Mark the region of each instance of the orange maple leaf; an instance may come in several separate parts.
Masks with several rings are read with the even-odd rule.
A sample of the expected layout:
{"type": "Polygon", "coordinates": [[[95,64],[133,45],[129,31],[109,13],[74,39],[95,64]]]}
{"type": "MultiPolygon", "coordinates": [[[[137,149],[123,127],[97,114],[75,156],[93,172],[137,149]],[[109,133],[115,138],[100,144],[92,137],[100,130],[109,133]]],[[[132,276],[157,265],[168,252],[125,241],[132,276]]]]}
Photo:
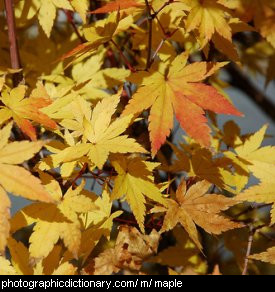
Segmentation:
{"type": "Polygon", "coordinates": [[[92,14],[103,14],[112,12],[125,9],[142,6],[140,3],[137,3],[137,0],[118,0],[108,3],[102,7],[90,12],[92,14]]]}
{"type": "MultiPolygon", "coordinates": [[[[199,249],[202,250],[202,246],[199,239],[199,234],[196,225],[198,225],[210,234],[214,234],[218,235],[226,231],[242,227],[242,224],[234,222],[220,214],[222,212],[237,204],[239,202],[221,195],[215,194],[208,194],[207,192],[212,185],[206,181],[201,181],[193,185],[187,190],[187,186],[185,180],[183,180],[176,191],[176,200],[168,199],[168,206],[161,231],[164,232],[172,229],[179,223],[182,225],[199,249]]],[[[160,207],[156,207],[154,212],[161,212],[166,208],[160,207]]]]}
{"type": "Polygon", "coordinates": [[[26,90],[26,86],[21,85],[8,93],[8,92],[3,93],[1,100],[5,106],[0,109],[0,119],[7,120],[10,118],[12,118],[21,130],[32,140],[37,140],[35,129],[31,122],[32,121],[36,122],[42,125],[51,129],[57,129],[57,124],[45,114],[39,110],[51,104],[52,102],[48,96],[43,86],[44,85],[38,85],[37,89],[34,90],[29,98],[24,98],[26,90]]]}
{"type": "Polygon", "coordinates": [[[187,54],[181,54],[172,62],[170,66],[158,72],[146,73],[148,72],[142,72],[135,74],[131,77],[131,81],[141,85],[124,110],[123,115],[136,114],[141,112],[146,109],[151,108],[149,119],[149,130],[153,157],[163,144],[170,133],[173,126],[173,111],[182,128],[193,138],[203,146],[210,147],[210,129],[207,123],[207,119],[205,116],[205,110],[209,110],[221,114],[230,114],[238,116],[243,115],[228,100],[213,87],[202,83],[202,81],[213,74],[219,69],[225,65],[225,63],[217,63],[198,62],[187,65],[187,54]]]}

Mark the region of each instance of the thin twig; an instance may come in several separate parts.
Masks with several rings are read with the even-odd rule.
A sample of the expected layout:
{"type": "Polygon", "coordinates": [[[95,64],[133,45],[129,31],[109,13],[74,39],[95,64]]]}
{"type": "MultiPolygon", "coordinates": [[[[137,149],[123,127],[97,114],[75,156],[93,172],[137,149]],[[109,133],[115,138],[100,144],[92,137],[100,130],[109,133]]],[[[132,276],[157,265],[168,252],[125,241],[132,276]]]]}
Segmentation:
{"type": "Polygon", "coordinates": [[[76,186],[76,181],[81,178],[82,178],[82,177],[86,171],[88,167],[88,163],[84,163],[83,166],[79,172],[76,176],[72,181],[70,180],[65,184],[65,188],[66,190],[70,188],[72,186],[74,189],[76,186]]]}
{"type": "Polygon", "coordinates": [[[152,42],[153,24],[153,20],[151,12],[151,8],[149,4],[148,0],[145,0],[147,11],[147,19],[149,28],[148,29],[148,51],[147,55],[146,70],[147,72],[150,69],[151,65],[151,60],[152,46],[152,42]]]}
{"type": "MultiPolygon", "coordinates": [[[[5,6],[7,21],[8,28],[8,32],[10,47],[10,52],[11,68],[14,69],[20,69],[21,67],[19,53],[17,41],[16,36],[16,29],[14,13],[14,4],[13,0],[5,0],[5,6]]],[[[13,75],[13,81],[15,88],[23,79],[23,73],[19,72],[13,75]]]]}
{"type": "Polygon", "coordinates": [[[274,241],[275,243],[275,238],[274,238],[271,236],[265,233],[261,232],[257,233],[259,234],[266,239],[270,241],[274,241]]]}
{"type": "Polygon", "coordinates": [[[152,17],[154,20],[155,16],[156,18],[158,14],[165,8],[172,3],[176,2],[178,1],[173,0],[169,0],[163,4],[157,11],[153,13],[152,17]]]}
{"type": "Polygon", "coordinates": [[[116,41],[111,40],[111,42],[118,50],[122,59],[123,59],[129,70],[134,73],[135,71],[136,73],[136,69],[131,65],[129,61],[120,48],[115,42],[116,41]]]}
{"type": "Polygon", "coordinates": [[[166,40],[167,39],[162,39],[159,45],[158,46],[158,47],[155,52],[153,56],[152,57],[151,61],[150,62],[150,66],[151,66],[155,59],[158,53],[162,47],[166,40]]]}
{"type": "Polygon", "coordinates": [[[256,210],[259,210],[263,208],[271,207],[272,205],[272,203],[268,203],[270,204],[266,204],[255,206],[251,206],[247,208],[249,209],[246,209],[235,215],[233,216],[235,217],[239,217],[244,215],[250,212],[252,212],[256,210]]]}
{"type": "Polygon", "coordinates": [[[252,224],[251,224],[249,228],[249,235],[247,249],[245,259],[244,268],[242,274],[243,276],[247,275],[249,259],[249,255],[250,257],[253,242],[255,231],[252,224]]]}
{"type": "Polygon", "coordinates": [[[68,22],[70,23],[77,36],[81,43],[85,43],[85,40],[81,35],[74,21],[73,17],[72,12],[64,9],[65,10],[63,10],[67,17],[68,22]]]}

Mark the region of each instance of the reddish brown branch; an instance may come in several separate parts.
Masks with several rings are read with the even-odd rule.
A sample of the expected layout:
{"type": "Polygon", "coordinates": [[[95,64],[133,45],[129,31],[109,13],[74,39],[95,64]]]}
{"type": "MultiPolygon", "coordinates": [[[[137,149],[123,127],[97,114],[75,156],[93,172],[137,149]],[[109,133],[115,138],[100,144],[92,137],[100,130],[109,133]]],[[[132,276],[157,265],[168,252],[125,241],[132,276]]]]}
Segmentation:
{"type": "Polygon", "coordinates": [[[148,31],[148,51],[147,55],[146,70],[149,70],[151,66],[151,59],[152,49],[153,25],[153,18],[151,12],[151,7],[148,1],[149,0],[145,0],[147,10],[147,14],[148,26],[149,26],[148,31]]]}
{"type": "Polygon", "coordinates": [[[162,10],[172,3],[176,2],[178,1],[173,0],[169,0],[163,4],[155,13],[155,10],[153,14],[152,15],[153,20],[162,10]]]}
{"type": "Polygon", "coordinates": [[[115,41],[111,40],[111,43],[116,47],[119,52],[121,57],[127,66],[130,71],[134,73],[135,71],[136,73],[136,69],[131,65],[129,61],[120,48],[116,43],[115,41]]]}
{"type": "Polygon", "coordinates": [[[74,189],[77,187],[76,183],[78,179],[82,178],[82,177],[85,173],[88,167],[88,163],[84,163],[82,168],[72,181],[70,180],[65,184],[65,188],[66,190],[70,188],[72,185],[73,190],[74,189]]]}
{"type": "Polygon", "coordinates": [[[68,22],[70,23],[73,29],[81,43],[85,43],[85,40],[81,35],[77,27],[77,26],[74,21],[73,16],[71,11],[65,10],[64,11],[65,15],[66,14],[68,22]]]}
{"type": "MultiPolygon", "coordinates": [[[[20,69],[21,67],[19,53],[17,41],[16,36],[16,29],[14,13],[14,5],[13,0],[5,0],[5,6],[7,21],[8,28],[8,32],[10,47],[10,52],[11,68],[14,69],[20,69]]],[[[13,75],[13,78],[14,86],[16,86],[22,81],[23,77],[22,73],[17,73],[13,75]]]]}

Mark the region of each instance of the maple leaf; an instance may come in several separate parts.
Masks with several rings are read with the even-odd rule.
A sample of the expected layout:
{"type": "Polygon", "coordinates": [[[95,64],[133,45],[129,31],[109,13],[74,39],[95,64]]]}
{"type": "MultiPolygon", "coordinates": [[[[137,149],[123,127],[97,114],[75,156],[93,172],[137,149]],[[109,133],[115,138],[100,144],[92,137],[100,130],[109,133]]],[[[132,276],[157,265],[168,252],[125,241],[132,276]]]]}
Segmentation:
{"type": "MultiPolygon", "coordinates": [[[[21,242],[14,239],[10,237],[8,241],[8,245],[9,251],[11,255],[11,262],[2,263],[0,258],[0,263],[3,264],[5,273],[9,271],[14,275],[74,275],[76,272],[76,268],[71,263],[67,262],[60,262],[60,257],[61,247],[57,245],[53,250],[52,254],[51,254],[46,258],[37,262],[33,265],[30,264],[31,259],[29,251],[27,247],[21,242]],[[55,258],[52,257],[55,256],[55,258]]],[[[0,267],[0,276],[2,273],[4,274],[0,267]]]]}
{"type": "MultiPolygon", "coordinates": [[[[55,160],[56,154],[60,152],[68,147],[76,145],[74,139],[70,133],[66,129],[63,137],[65,141],[65,143],[54,141],[49,142],[45,147],[45,148],[53,154],[43,158],[40,161],[35,167],[41,171],[49,170],[59,166],[59,163],[55,160]]],[[[75,161],[64,163],[60,166],[60,173],[63,178],[69,178],[73,173],[73,172],[78,164],[81,167],[83,167],[83,164],[89,162],[87,161],[89,160],[84,158],[79,161],[75,161]]]]}
{"type": "Polygon", "coordinates": [[[263,262],[270,263],[274,265],[275,263],[275,247],[271,247],[273,248],[270,248],[265,252],[259,254],[251,255],[249,258],[251,259],[258,260],[263,262]]]}
{"type": "Polygon", "coordinates": [[[204,264],[200,257],[199,251],[194,243],[190,239],[186,231],[180,226],[178,226],[173,229],[173,235],[176,241],[176,245],[170,246],[161,251],[155,256],[149,259],[149,262],[158,263],[162,265],[166,265],[170,267],[189,267],[196,270],[201,269],[204,264]]]}
{"type": "Polygon", "coordinates": [[[201,251],[202,246],[199,240],[199,235],[196,226],[197,225],[203,228],[206,232],[217,235],[229,230],[241,227],[243,225],[231,221],[227,218],[223,217],[219,213],[226,210],[232,206],[237,204],[237,201],[220,195],[212,194],[205,194],[208,190],[211,184],[206,181],[202,181],[190,187],[189,190],[186,190],[186,182],[183,180],[179,186],[176,193],[176,201],[168,198],[168,206],[161,231],[162,232],[173,229],[178,222],[183,226],[188,233],[190,237],[201,251]]]}
{"type": "Polygon", "coordinates": [[[15,69],[5,68],[0,66],[0,92],[1,92],[3,88],[5,83],[6,77],[9,74],[13,74],[18,73],[23,69],[15,69]]]}
{"type": "Polygon", "coordinates": [[[229,1],[223,0],[228,3],[223,4],[231,9],[236,9],[238,16],[242,19],[247,22],[251,22],[253,20],[255,26],[264,38],[266,38],[269,43],[275,48],[275,35],[274,31],[275,7],[275,0],[263,0],[259,1],[251,0],[241,0],[229,1]]]}
{"type": "MultiPolygon", "coordinates": [[[[94,210],[85,214],[85,219],[84,216],[81,217],[83,220],[85,228],[89,228],[92,225],[97,225],[104,222],[104,220],[108,219],[109,218],[111,214],[112,204],[112,200],[110,199],[110,195],[108,189],[107,184],[105,184],[102,194],[100,197],[96,197],[94,203],[97,209],[94,210]]],[[[121,214],[121,212],[116,212],[116,215],[121,214]]]]}
{"type": "MultiPolygon", "coordinates": [[[[130,71],[122,68],[113,68],[101,69],[103,65],[106,52],[104,49],[99,53],[91,56],[83,61],[73,65],[72,68],[72,79],[62,74],[45,76],[42,78],[51,84],[58,83],[57,92],[54,96],[68,90],[69,92],[64,94],[55,99],[53,103],[47,107],[42,109],[43,112],[53,119],[65,119],[72,118],[71,109],[71,102],[76,99],[76,96],[79,95],[85,99],[94,102],[109,96],[111,95],[105,89],[121,85],[126,79],[130,75],[130,71]],[[70,91],[73,87],[73,94],[70,91]]],[[[64,126],[64,121],[60,124],[64,126]]]]}
{"type": "Polygon", "coordinates": [[[185,0],[191,7],[191,9],[187,19],[186,27],[188,32],[193,30],[198,29],[200,34],[200,39],[203,44],[202,46],[206,45],[209,40],[211,39],[215,32],[227,40],[232,41],[232,31],[227,20],[228,16],[228,10],[221,4],[216,0],[202,0],[204,1],[196,0],[185,0]]]}
{"type": "Polygon", "coordinates": [[[64,55],[61,59],[64,60],[64,59],[74,57],[74,61],[75,60],[82,56],[86,53],[90,51],[91,52],[102,44],[107,42],[111,40],[117,29],[119,24],[120,18],[120,13],[119,12],[115,13],[112,13],[105,19],[97,22],[93,25],[88,26],[83,29],[84,36],[87,42],[79,45],[75,48],[64,55]]]}
{"type": "Polygon", "coordinates": [[[181,0],[187,3],[191,9],[186,20],[186,29],[188,33],[194,31],[196,37],[205,54],[208,55],[209,49],[209,41],[212,40],[216,48],[232,60],[238,63],[239,59],[237,50],[235,46],[232,42],[232,34],[235,33],[245,31],[253,31],[254,29],[237,18],[233,18],[232,15],[234,11],[229,5],[223,1],[215,0],[181,0]]]}
{"type": "Polygon", "coordinates": [[[5,191],[15,194],[13,195],[19,195],[27,199],[48,202],[52,201],[50,196],[42,186],[39,179],[31,175],[32,174],[23,168],[16,165],[16,164],[20,164],[29,159],[43,147],[44,143],[40,141],[38,142],[33,142],[25,141],[8,143],[11,131],[12,125],[11,123],[0,130],[0,195],[1,199],[0,216],[0,252],[2,252],[6,245],[10,227],[9,225],[10,211],[10,201],[5,191]]]}
{"type": "Polygon", "coordinates": [[[227,157],[231,159],[236,171],[239,176],[244,176],[239,187],[240,190],[245,186],[248,181],[249,174],[251,173],[262,181],[273,181],[273,178],[275,170],[275,146],[270,146],[260,147],[264,139],[267,129],[267,125],[265,125],[257,132],[246,139],[244,143],[240,143],[239,145],[234,148],[236,153],[236,154],[227,151],[223,154],[227,157]]]}
{"type": "Polygon", "coordinates": [[[76,258],[79,249],[81,240],[80,223],[79,214],[88,212],[95,209],[93,201],[88,197],[82,193],[85,182],[83,181],[74,191],[71,187],[63,197],[59,184],[49,175],[44,173],[40,175],[42,180],[45,184],[45,187],[55,200],[55,203],[46,204],[44,203],[36,203],[26,207],[19,211],[12,219],[12,232],[34,223],[36,223],[33,232],[30,237],[30,256],[36,259],[41,259],[47,257],[50,252],[59,239],[63,239],[64,244],[72,254],[76,258]]]}
{"type": "Polygon", "coordinates": [[[30,257],[30,255],[28,249],[22,242],[18,241],[17,241],[11,237],[8,240],[8,245],[9,251],[11,255],[11,260],[12,264],[15,269],[17,274],[20,275],[33,275],[33,269],[29,263],[30,257]]]}
{"type": "Polygon", "coordinates": [[[86,274],[103,275],[110,275],[114,273],[117,273],[121,270],[127,269],[139,271],[143,260],[149,257],[157,252],[158,245],[160,237],[159,233],[155,229],[148,235],[144,235],[139,232],[135,227],[131,227],[122,225],[119,229],[119,233],[116,240],[115,247],[110,249],[106,250],[102,253],[92,262],[87,266],[84,270],[86,274]]]}
{"type": "Polygon", "coordinates": [[[172,165],[168,167],[168,171],[177,172],[183,171],[187,173],[189,177],[197,177],[203,180],[206,180],[211,183],[215,185],[232,193],[235,193],[235,190],[231,187],[235,186],[235,179],[234,175],[230,172],[228,159],[221,157],[215,157],[211,151],[207,149],[198,147],[198,148],[195,147],[200,145],[193,146],[191,151],[188,151],[185,146],[186,144],[181,143],[179,148],[174,145],[169,143],[175,154],[177,158],[172,165]]]}
{"type": "Polygon", "coordinates": [[[70,263],[66,262],[64,263],[63,263],[51,274],[54,275],[75,275],[77,271],[77,268],[70,263]]]}
{"type": "MultiPolygon", "coordinates": [[[[81,244],[79,252],[79,257],[83,258],[83,263],[87,260],[93,250],[102,237],[104,237],[110,240],[110,234],[113,229],[113,220],[121,215],[124,211],[117,211],[112,213],[112,207],[113,203],[110,197],[110,193],[108,189],[108,185],[106,183],[103,187],[103,191],[101,196],[94,195],[92,199],[93,199],[96,209],[92,211],[80,216],[83,225],[85,229],[82,233],[82,237],[81,244]]],[[[88,196],[91,197],[91,194],[88,196]]]]}
{"type": "Polygon", "coordinates": [[[54,21],[56,17],[56,12],[58,8],[72,10],[72,6],[70,5],[70,1],[66,0],[48,0],[46,1],[40,1],[40,5],[38,15],[38,19],[41,26],[47,37],[51,37],[50,36],[54,23],[54,21]]]}
{"type": "Polygon", "coordinates": [[[86,23],[87,19],[87,11],[89,10],[90,2],[89,0],[81,0],[83,1],[75,0],[70,0],[70,3],[75,10],[77,12],[78,12],[84,24],[86,23]]]}
{"type": "Polygon", "coordinates": [[[275,183],[267,181],[266,183],[265,181],[260,184],[255,186],[250,187],[250,188],[245,190],[240,194],[236,197],[237,200],[244,201],[260,203],[269,204],[273,204],[271,212],[271,224],[275,224],[275,183]]]}
{"type": "Polygon", "coordinates": [[[13,89],[9,92],[6,91],[2,92],[1,100],[5,106],[0,106],[0,124],[1,124],[11,118],[12,118],[21,130],[28,136],[33,140],[36,140],[36,133],[35,129],[29,120],[31,120],[43,125],[51,129],[56,129],[57,127],[56,123],[47,116],[40,111],[43,108],[52,103],[48,96],[42,84],[39,84],[36,90],[34,90],[29,98],[24,98],[26,91],[26,86],[21,85],[13,89]]]}
{"type": "Polygon", "coordinates": [[[187,64],[188,55],[184,53],[175,58],[170,67],[166,68],[166,71],[149,73],[134,74],[132,79],[138,83],[142,78],[141,85],[124,110],[123,115],[135,114],[150,108],[149,125],[150,137],[152,148],[152,155],[154,156],[165,141],[171,130],[173,125],[173,110],[181,126],[191,137],[198,141],[201,145],[210,147],[210,128],[206,125],[207,121],[204,110],[209,110],[218,113],[225,114],[242,115],[230,102],[213,87],[202,83],[201,82],[226,64],[218,64],[202,62],[198,62],[188,65],[187,64]]]}
{"type": "Polygon", "coordinates": [[[6,194],[6,193],[2,187],[0,185],[0,201],[1,199],[0,211],[0,254],[5,248],[7,243],[7,239],[9,235],[10,229],[9,218],[10,220],[10,210],[11,204],[9,199],[6,194]]]}
{"type": "Polygon", "coordinates": [[[111,158],[111,162],[118,174],[118,175],[114,180],[115,185],[113,190],[112,197],[113,200],[121,198],[125,196],[126,200],[129,204],[134,214],[137,221],[142,232],[144,232],[144,218],[146,209],[145,204],[145,197],[150,199],[163,205],[166,205],[166,200],[162,197],[160,189],[153,183],[152,171],[160,164],[156,163],[148,162],[139,157],[135,157],[129,158],[122,156],[116,155],[111,158]]]}
{"type": "Polygon", "coordinates": [[[116,0],[108,3],[100,8],[97,9],[91,12],[93,14],[98,14],[103,13],[103,14],[126,9],[134,7],[145,6],[143,5],[139,4],[137,0],[116,0]]]}
{"type": "MultiPolygon", "coordinates": [[[[120,93],[114,96],[108,97],[97,103],[91,115],[90,111],[86,111],[86,116],[81,115],[79,112],[75,120],[80,123],[83,131],[83,143],[67,148],[56,155],[55,160],[61,162],[68,162],[76,160],[86,155],[92,163],[99,168],[102,168],[110,153],[147,153],[147,151],[137,143],[134,139],[130,138],[126,135],[121,135],[128,127],[133,117],[132,115],[125,116],[117,119],[112,122],[112,117],[115,112],[120,100],[120,93]]],[[[81,97],[78,102],[88,109],[90,107],[81,97]]]]}

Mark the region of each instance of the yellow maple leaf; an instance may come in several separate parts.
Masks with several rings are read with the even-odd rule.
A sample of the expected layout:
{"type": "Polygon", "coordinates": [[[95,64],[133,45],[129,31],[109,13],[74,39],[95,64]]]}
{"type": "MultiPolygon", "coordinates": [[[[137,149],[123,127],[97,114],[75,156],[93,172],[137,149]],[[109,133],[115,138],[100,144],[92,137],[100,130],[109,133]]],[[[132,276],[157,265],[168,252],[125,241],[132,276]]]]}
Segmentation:
{"type": "Polygon", "coordinates": [[[90,5],[90,1],[88,0],[81,0],[83,1],[75,0],[70,0],[70,3],[76,12],[78,12],[84,24],[86,23],[87,19],[87,12],[89,9],[90,5]]]}
{"type": "Polygon", "coordinates": [[[148,152],[133,139],[128,137],[128,135],[121,135],[128,127],[133,117],[132,115],[125,116],[117,119],[112,122],[112,117],[115,112],[121,96],[118,93],[117,95],[103,99],[102,101],[98,102],[91,115],[89,108],[89,104],[86,105],[84,99],[77,99],[79,103],[85,105],[87,110],[85,116],[78,112],[74,121],[78,123],[82,129],[82,143],[75,146],[69,147],[57,154],[55,158],[60,162],[68,162],[76,160],[86,155],[87,155],[91,163],[99,168],[102,168],[110,153],[146,153],[148,152]]]}
{"type": "Polygon", "coordinates": [[[87,42],[81,44],[76,47],[72,50],[65,54],[62,58],[64,61],[64,59],[73,57],[74,61],[77,60],[85,54],[93,51],[97,48],[102,44],[107,42],[111,40],[113,36],[117,31],[120,20],[120,12],[112,12],[106,19],[100,20],[95,23],[88,26],[83,29],[84,36],[87,42]]]}
{"type": "Polygon", "coordinates": [[[16,271],[18,275],[33,275],[33,268],[31,267],[30,260],[30,256],[28,248],[21,242],[17,241],[11,237],[8,240],[8,245],[9,251],[11,255],[11,260],[12,264],[16,271]]]}
{"type": "Polygon", "coordinates": [[[224,3],[224,5],[231,9],[235,9],[239,17],[245,21],[249,22],[253,21],[256,28],[267,41],[275,48],[275,34],[274,30],[275,10],[275,0],[238,0],[232,1],[226,0],[222,0],[224,3]]]}
{"type": "Polygon", "coordinates": [[[64,244],[72,254],[76,258],[81,240],[80,223],[79,214],[88,212],[96,208],[95,207],[93,201],[88,197],[82,194],[82,192],[85,182],[83,181],[81,185],[74,190],[70,188],[63,197],[59,184],[49,175],[45,174],[41,174],[41,180],[45,183],[45,187],[52,196],[56,203],[47,204],[43,203],[36,203],[26,207],[19,211],[12,219],[12,231],[15,231],[31,224],[36,223],[32,234],[30,237],[30,254],[32,258],[41,259],[47,257],[50,252],[59,239],[63,239],[64,244]]]}
{"type": "MultiPolygon", "coordinates": [[[[255,186],[250,187],[250,188],[245,190],[240,194],[236,197],[237,200],[244,201],[260,203],[267,204],[273,204],[271,212],[271,224],[275,224],[275,183],[267,181],[266,183],[265,181],[260,184],[255,186]]],[[[274,177],[274,172],[273,175],[274,177]]]]}
{"type": "Polygon", "coordinates": [[[56,245],[50,255],[46,258],[35,263],[32,260],[28,248],[21,242],[14,239],[10,237],[8,241],[8,245],[9,251],[11,255],[11,263],[7,261],[4,265],[4,259],[0,257],[1,268],[0,269],[0,275],[5,274],[10,272],[13,275],[75,275],[77,269],[73,265],[65,260],[61,261],[61,250],[62,250],[60,245],[56,245]]]}
{"type": "Polygon", "coordinates": [[[54,275],[75,275],[77,271],[77,268],[70,263],[66,262],[64,263],[63,263],[51,274],[54,275]]]}
{"type": "Polygon", "coordinates": [[[53,119],[63,120],[61,125],[67,126],[66,119],[72,118],[71,109],[70,109],[72,101],[75,100],[77,95],[79,95],[85,99],[94,102],[109,96],[110,94],[105,90],[108,88],[112,88],[123,84],[123,83],[130,74],[130,71],[122,68],[108,68],[102,69],[106,52],[106,49],[100,49],[98,52],[83,60],[81,62],[77,62],[72,65],[72,79],[62,74],[55,74],[42,77],[47,83],[52,85],[57,84],[51,97],[54,99],[52,104],[42,109],[42,112],[46,114],[53,119]]]}
{"type": "Polygon", "coordinates": [[[59,153],[68,147],[72,147],[76,145],[77,145],[74,138],[73,137],[66,128],[64,135],[60,136],[65,139],[64,140],[65,144],[60,141],[51,141],[45,145],[45,148],[52,153],[54,153],[48,156],[47,156],[40,160],[40,162],[35,167],[41,171],[50,170],[56,167],[60,166],[60,173],[63,178],[69,178],[73,173],[76,167],[78,166],[81,168],[83,167],[84,163],[89,163],[88,158],[84,157],[80,159],[77,161],[66,162],[61,165],[60,164],[56,159],[57,154],[59,153]]]}
{"type": "Polygon", "coordinates": [[[275,171],[275,146],[270,146],[260,147],[264,139],[267,128],[267,125],[265,125],[257,132],[246,139],[244,143],[242,143],[234,148],[236,153],[225,151],[225,156],[232,160],[232,164],[236,169],[237,176],[243,177],[238,188],[239,191],[245,186],[248,181],[249,175],[251,173],[262,181],[272,181],[275,171]]]}
{"type": "Polygon", "coordinates": [[[38,13],[38,19],[41,26],[47,36],[50,37],[51,32],[54,24],[54,21],[56,17],[56,12],[59,8],[72,10],[72,6],[70,5],[70,1],[66,0],[49,0],[45,1],[41,0],[40,3],[40,7],[38,13]]]}
{"type": "Polygon", "coordinates": [[[144,232],[144,218],[146,209],[145,202],[146,204],[145,197],[150,199],[163,205],[166,205],[166,200],[162,197],[160,189],[154,184],[152,175],[152,171],[159,165],[158,163],[148,162],[140,157],[133,157],[128,158],[124,156],[114,155],[111,162],[118,174],[118,175],[114,180],[115,185],[112,194],[112,200],[113,200],[125,197],[130,206],[142,232],[144,232]]]}
{"type": "MultiPolygon", "coordinates": [[[[108,184],[104,185],[102,195],[98,196],[94,195],[93,199],[96,209],[92,211],[80,216],[83,225],[85,230],[82,234],[81,247],[80,245],[79,255],[83,260],[85,262],[96,245],[103,236],[110,239],[110,234],[113,227],[113,220],[121,215],[124,211],[117,211],[113,213],[111,212],[113,203],[110,197],[110,193],[107,185],[108,184]]],[[[88,195],[91,197],[91,194],[88,195]]]]}
{"type": "Polygon", "coordinates": [[[11,123],[0,130],[0,195],[1,199],[0,216],[0,253],[5,249],[7,237],[9,233],[9,216],[10,201],[6,193],[6,191],[23,197],[30,200],[35,200],[47,202],[51,202],[53,200],[48,193],[43,187],[39,179],[31,175],[32,174],[22,167],[17,166],[16,164],[20,164],[29,159],[43,147],[44,143],[40,141],[38,142],[31,142],[25,141],[8,143],[12,125],[11,123]]]}
{"type": "Polygon", "coordinates": [[[206,232],[217,235],[229,230],[241,227],[243,225],[231,221],[223,216],[219,215],[219,213],[238,203],[234,200],[221,195],[211,194],[206,194],[211,184],[205,181],[202,181],[192,186],[187,191],[185,179],[183,180],[177,190],[176,195],[176,201],[168,198],[168,206],[161,231],[164,232],[173,229],[178,222],[183,226],[188,233],[190,237],[198,247],[199,249],[203,249],[199,239],[199,235],[196,226],[197,225],[203,228],[206,232]]]}
{"type": "Polygon", "coordinates": [[[3,87],[4,87],[6,76],[6,75],[10,74],[14,74],[19,72],[23,69],[15,69],[5,68],[1,66],[0,67],[0,92],[1,92],[3,87]]]}
{"type": "Polygon", "coordinates": [[[1,203],[0,208],[0,252],[4,251],[5,248],[7,243],[7,239],[9,235],[10,227],[9,221],[10,217],[10,209],[11,205],[10,201],[3,188],[0,185],[0,199],[1,203]]]}
{"type": "Polygon", "coordinates": [[[251,255],[250,258],[255,260],[259,260],[263,262],[270,263],[274,265],[275,263],[275,247],[271,247],[273,248],[270,248],[265,252],[259,254],[251,255]]]}
{"type": "Polygon", "coordinates": [[[85,228],[89,228],[92,225],[97,225],[103,222],[110,217],[111,213],[112,205],[112,199],[111,201],[110,196],[107,185],[106,184],[103,189],[102,195],[94,200],[95,206],[98,208],[94,210],[85,214],[85,215],[81,217],[83,221],[85,228]]]}
{"type": "Polygon", "coordinates": [[[28,171],[21,167],[16,166],[16,164],[21,164],[25,161],[29,159],[36,153],[41,149],[44,143],[40,141],[36,142],[30,142],[26,141],[18,142],[14,142],[8,143],[8,138],[10,134],[11,124],[9,124],[0,131],[0,137],[4,139],[0,143],[0,184],[5,190],[14,194],[19,195],[31,200],[38,200],[48,202],[52,200],[49,195],[42,186],[40,180],[30,174],[28,171]]]}
{"type": "Polygon", "coordinates": [[[255,29],[237,18],[233,18],[234,9],[223,0],[181,0],[190,6],[190,11],[187,17],[186,24],[186,29],[188,33],[194,31],[196,37],[200,45],[204,50],[204,53],[208,54],[209,50],[209,41],[212,40],[216,48],[235,62],[239,61],[238,51],[232,41],[232,35],[235,33],[245,31],[252,31],[255,29]]]}
{"type": "Polygon", "coordinates": [[[225,39],[232,41],[232,31],[228,21],[229,16],[228,11],[225,7],[216,0],[202,0],[204,1],[196,0],[185,0],[191,7],[190,13],[188,14],[186,26],[188,32],[198,29],[202,46],[203,48],[207,43],[213,36],[215,32],[221,36],[225,39]]]}

